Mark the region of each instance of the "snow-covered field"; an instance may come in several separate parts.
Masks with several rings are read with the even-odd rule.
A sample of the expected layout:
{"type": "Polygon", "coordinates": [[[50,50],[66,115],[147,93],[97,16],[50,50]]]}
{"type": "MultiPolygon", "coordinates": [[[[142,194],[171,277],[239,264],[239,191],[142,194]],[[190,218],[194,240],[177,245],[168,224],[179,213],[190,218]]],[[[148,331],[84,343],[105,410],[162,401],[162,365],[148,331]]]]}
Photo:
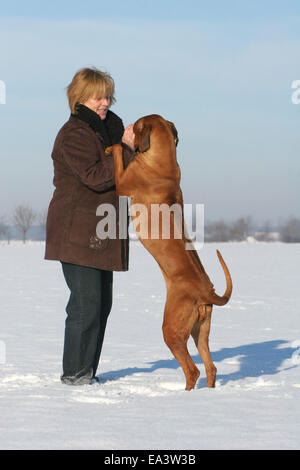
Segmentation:
{"type": "Polygon", "coordinates": [[[300,245],[231,243],[225,244],[206,244],[199,254],[218,294],[224,293],[225,281],[215,250],[219,248],[232,273],[234,290],[230,303],[224,307],[214,307],[210,346],[218,372],[216,389],[207,389],[203,365],[194,345],[190,341],[190,351],[201,372],[196,390],[185,392],[183,372],[164,343],[161,330],[165,293],[164,279],[153,258],[137,243],[131,243],[130,272],[114,274],[114,302],[108,325],[99,371],[102,384],[71,387],[60,383],[65,310],[68,294],[59,263],[43,260],[44,243],[0,245],[0,449],[286,449],[300,449],[300,245]]]}

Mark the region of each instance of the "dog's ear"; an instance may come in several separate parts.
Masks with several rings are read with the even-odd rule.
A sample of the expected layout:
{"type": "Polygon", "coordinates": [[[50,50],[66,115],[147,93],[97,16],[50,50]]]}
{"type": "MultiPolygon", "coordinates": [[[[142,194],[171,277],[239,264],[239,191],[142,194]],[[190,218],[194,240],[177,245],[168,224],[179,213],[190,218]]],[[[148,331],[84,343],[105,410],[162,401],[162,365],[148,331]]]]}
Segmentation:
{"type": "Polygon", "coordinates": [[[144,123],[144,120],[139,120],[134,126],[133,130],[135,135],[135,144],[139,151],[140,152],[146,152],[150,147],[150,143],[151,125],[148,124],[148,125],[144,123]]]}
{"type": "Polygon", "coordinates": [[[167,121],[170,128],[174,137],[174,139],[176,147],[177,147],[178,141],[179,143],[178,133],[176,128],[174,124],[175,123],[169,122],[171,121],[167,121]]]}

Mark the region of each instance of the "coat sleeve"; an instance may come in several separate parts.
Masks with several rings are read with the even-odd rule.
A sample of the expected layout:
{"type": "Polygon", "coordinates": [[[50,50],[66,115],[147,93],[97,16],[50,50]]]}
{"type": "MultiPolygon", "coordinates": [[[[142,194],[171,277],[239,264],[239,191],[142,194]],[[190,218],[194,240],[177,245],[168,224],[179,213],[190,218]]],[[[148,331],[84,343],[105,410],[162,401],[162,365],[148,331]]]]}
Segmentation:
{"type": "Polygon", "coordinates": [[[71,170],[81,181],[84,184],[95,191],[101,192],[112,188],[115,184],[113,156],[104,156],[104,149],[103,151],[103,155],[99,152],[99,148],[93,140],[90,134],[87,130],[81,128],[70,131],[64,138],[62,146],[62,154],[65,162],[71,170]]]}

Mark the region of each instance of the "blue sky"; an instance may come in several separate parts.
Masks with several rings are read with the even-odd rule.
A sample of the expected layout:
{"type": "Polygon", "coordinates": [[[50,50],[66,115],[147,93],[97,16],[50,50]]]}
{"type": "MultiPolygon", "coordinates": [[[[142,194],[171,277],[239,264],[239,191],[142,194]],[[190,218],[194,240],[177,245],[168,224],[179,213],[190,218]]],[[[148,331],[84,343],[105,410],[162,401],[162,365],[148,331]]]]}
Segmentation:
{"type": "Polygon", "coordinates": [[[126,0],[114,0],[110,2],[98,0],[73,0],[67,1],[53,0],[49,2],[44,2],[40,0],[12,0],[1,4],[1,16],[14,16],[61,19],[102,17],[123,18],[164,19],[174,19],[225,20],[234,18],[241,19],[282,19],[297,15],[300,9],[299,2],[295,0],[288,0],[284,2],[280,0],[265,0],[261,1],[249,0],[213,0],[209,2],[200,0],[186,0],[185,2],[176,0],[126,0]]]}
{"type": "Polygon", "coordinates": [[[300,3],[295,1],[184,1],[172,0],[129,1],[12,1],[0,5],[0,42],[1,46],[0,79],[6,83],[6,105],[0,104],[0,154],[2,166],[0,192],[0,215],[10,215],[17,204],[28,203],[39,212],[47,208],[53,192],[51,151],[56,134],[70,115],[64,89],[80,67],[93,65],[109,71],[115,79],[117,102],[112,109],[122,117],[125,125],[146,114],[159,113],[175,123],[179,134],[178,160],[181,167],[184,201],[188,203],[204,203],[207,221],[222,218],[228,220],[249,215],[259,222],[269,221],[276,223],[291,215],[300,216],[299,106],[291,103],[292,82],[300,78],[300,3]]]}

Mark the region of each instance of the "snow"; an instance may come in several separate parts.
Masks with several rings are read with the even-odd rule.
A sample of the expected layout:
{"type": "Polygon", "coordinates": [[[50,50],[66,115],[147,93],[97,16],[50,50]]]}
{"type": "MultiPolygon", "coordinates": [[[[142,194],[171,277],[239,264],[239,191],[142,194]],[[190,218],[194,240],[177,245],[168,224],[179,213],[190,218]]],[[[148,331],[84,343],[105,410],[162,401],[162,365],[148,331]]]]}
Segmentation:
{"type": "Polygon", "coordinates": [[[182,370],[164,343],[161,330],[165,297],[165,284],[161,273],[154,260],[138,242],[131,242],[130,272],[114,274],[114,302],[107,330],[99,370],[100,384],[71,387],[60,383],[65,311],[68,295],[59,262],[43,261],[44,243],[34,242],[25,244],[13,242],[0,245],[1,324],[0,335],[0,449],[268,449],[298,449],[300,440],[300,314],[299,265],[300,245],[276,243],[249,243],[207,244],[198,253],[219,295],[225,291],[225,279],[216,255],[216,247],[220,250],[231,271],[234,289],[230,303],[223,307],[214,307],[210,344],[213,358],[218,370],[216,389],[207,389],[203,364],[193,343],[189,342],[189,349],[201,373],[196,389],[190,392],[184,390],[185,382],[182,370]]]}

